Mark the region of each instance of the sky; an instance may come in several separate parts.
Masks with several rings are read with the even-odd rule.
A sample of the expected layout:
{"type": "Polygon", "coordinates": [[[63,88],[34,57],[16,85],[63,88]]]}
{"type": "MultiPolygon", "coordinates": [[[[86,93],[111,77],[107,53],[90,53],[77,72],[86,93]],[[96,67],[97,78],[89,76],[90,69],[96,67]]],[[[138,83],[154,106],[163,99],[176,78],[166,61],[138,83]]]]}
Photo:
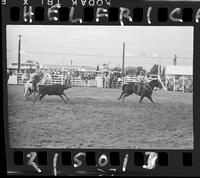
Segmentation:
{"type": "Polygon", "coordinates": [[[21,61],[24,62],[31,60],[37,61],[41,64],[61,64],[70,65],[72,60],[73,65],[92,66],[96,67],[98,64],[101,65],[105,63],[109,64],[112,67],[119,67],[122,65],[123,47],[123,43],[125,43],[125,67],[130,66],[142,66],[148,71],[153,65],[158,63],[163,66],[168,65],[173,65],[173,60],[175,53],[177,57],[177,65],[188,66],[193,66],[193,27],[173,26],[169,27],[165,26],[86,26],[82,25],[78,26],[68,25],[63,26],[53,25],[7,25],[7,63],[17,62],[18,54],[18,34],[22,35],[21,42],[21,61]]]}

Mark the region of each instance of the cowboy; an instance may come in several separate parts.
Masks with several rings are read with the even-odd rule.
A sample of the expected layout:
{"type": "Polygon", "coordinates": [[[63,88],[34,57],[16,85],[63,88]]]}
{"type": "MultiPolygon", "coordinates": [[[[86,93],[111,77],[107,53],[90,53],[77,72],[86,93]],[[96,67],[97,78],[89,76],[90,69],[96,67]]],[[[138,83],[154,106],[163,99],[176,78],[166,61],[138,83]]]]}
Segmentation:
{"type": "Polygon", "coordinates": [[[138,77],[138,82],[139,80],[137,93],[138,95],[142,95],[141,94],[143,88],[143,85],[146,81],[146,77],[144,72],[142,71],[141,71],[139,76],[138,77]]]}
{"type": "Polygon", "coordinates": [[[32,90],[37,88],[37,84],[41,79],[43,76],[43,72],[38,68],[40,67],[39,64],[36,64],[36,71],[34,72],[30,75],[30,79],[29,82],[32,83],[32,90]]]}

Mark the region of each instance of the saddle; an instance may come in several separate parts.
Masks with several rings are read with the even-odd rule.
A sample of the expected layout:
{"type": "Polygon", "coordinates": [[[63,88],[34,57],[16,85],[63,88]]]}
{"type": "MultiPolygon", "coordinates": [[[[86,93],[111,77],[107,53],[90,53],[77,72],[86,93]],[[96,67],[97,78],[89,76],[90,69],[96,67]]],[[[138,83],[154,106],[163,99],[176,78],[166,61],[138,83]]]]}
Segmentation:
{"type": "Polygon", "coordinates": [[[149,83],[145,83],[144,88],[146,88],[152,91],[153,90],[150,85],[149,83]]]}
{"type": "Polygon", "coordinates": [[[143,83],[138,83],[138,87],[137,94],[141,96],[143,90],[145,89],[151,91],[153,90],[149,84],[150,83],[145,82],[143,83]]]}

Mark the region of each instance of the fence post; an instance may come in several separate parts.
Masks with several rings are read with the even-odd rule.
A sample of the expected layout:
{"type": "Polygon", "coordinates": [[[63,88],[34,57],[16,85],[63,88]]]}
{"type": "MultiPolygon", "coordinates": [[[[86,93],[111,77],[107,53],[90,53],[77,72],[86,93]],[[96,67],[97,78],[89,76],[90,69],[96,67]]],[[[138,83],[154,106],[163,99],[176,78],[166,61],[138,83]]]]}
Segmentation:
{"type": "Polygon", "coordinates": [[[176,85],[175,74],[173,79],[174,85],[174,92],[176,89],[176,85]]]}
{"type": "Polygon", "coordinates": [[[61,75],[61,85],[63,85],[63,77],[65,76],[61,75]]]}
{"type": "Polygon", "coordinates": [[[17,73],[17,84],[19,84],[19,73],[17,73]]]}

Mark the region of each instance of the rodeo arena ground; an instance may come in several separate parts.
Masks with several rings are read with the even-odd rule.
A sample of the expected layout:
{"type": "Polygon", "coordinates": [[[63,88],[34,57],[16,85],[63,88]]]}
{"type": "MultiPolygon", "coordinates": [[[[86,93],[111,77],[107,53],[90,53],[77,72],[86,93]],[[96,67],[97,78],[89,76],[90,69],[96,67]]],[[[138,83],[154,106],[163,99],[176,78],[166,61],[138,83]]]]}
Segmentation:
{"type": "Polygon", "coordinates": [[[34,104],[33,94],[28,97],[24,98],[24,88],[29,78],[24,69],[16,74],[17,71],[10,69],[7,88],[8,90],[8,108],[10,148],[71,148],[126,149],[193,149],[193,105],[192,82],[192,67],[176,66],[166,66],[164,80],[156,75],[148,76],[148,81],[159,81],[161,87],[153,87],[152,94],[153,103],[145,96],[140,104],[139,102],[141,97],[132,92],[126,95],[130,95],[123,100],[119,100],[121,93],[128,88],[121,87],[129,83],[137,83],[137,76],[122,76],[120,72],[98,70],[83,70],[77,71],[69,69],[53,69],[49,72],[50,69],[42,69],[48,78],[46,85],[66,85],[66,80],[70,80],[70,85],[64,92],[69,100],[63,102],[62,98],[55,95],[45,96],[41,101],[37,100],[34,104]]]}

